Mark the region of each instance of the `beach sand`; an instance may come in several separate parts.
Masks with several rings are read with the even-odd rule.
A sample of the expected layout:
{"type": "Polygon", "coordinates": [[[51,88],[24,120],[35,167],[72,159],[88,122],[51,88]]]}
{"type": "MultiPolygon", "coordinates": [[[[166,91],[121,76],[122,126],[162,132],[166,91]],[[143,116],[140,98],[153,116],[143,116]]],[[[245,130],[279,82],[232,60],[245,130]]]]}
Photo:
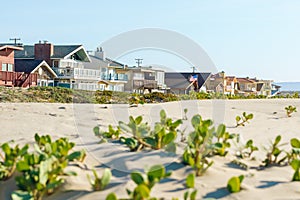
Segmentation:
{"type": "MultiPolygon", "coordinates": [[[[289,166],[277,166],[261,169],[262,162],[267,154],[263,147],[268,147],[277,135],[282,135],[282,143],[288,142],[292,137],[300,138],[300,112],[293,113],[289,119],[286,115],[284,107],[290,105],[300,108],[300,99],[266,99],[262,100],[217,100],[185,101],[156,104],[148,104],[130,108],[128,105],[57,104],[43,103],[0,103],[1,143],[12,140],[21,144],[33,142],[35,133],[44,134],[50,134],[53,138],[66,137],[76,143],[76,149],[86,149],[88,153],[84,165],[68,167],[77,172],[78,176],[67,178],[65,184],[54,194],[45,198],[54,200],[79,199],[83,200],[92,199],[104,199],[108,193],[115,192],[119,198],[127,197],[126,188],[133,190],[135,185],[130,179],[129,173],[133,170],[141,171],[155,164],[164,164],[168,170],[172,170],[172,175],[164,181],[155,185],[151,192],[151,196],[169,198],[176,197],[182,200],[184,192],[188,190],[184,184],[185,177],[192,172],[191,167],[181,164],[181,154],[183,150],[184,144],[180,143],[175,156],[162,151],[129,152],[128,148],[118,143],[112,142],[98,144],[100,138],[94,137],[93,128],[98,125],[102,130],[106,130],[109,124],[117,125],[119,120],[127,122],[129,115],[135,116],[142,115],[145,121],[152,125],[159,120],[159,113],[161,109],[165,109],[168,117],[175,119],[182,119],[184,107],[188,109],[187,118],[179,129],[184,130],[186,135],[191,129],[190,120],[194,114],[199,114],[205,119],[213,119],[216,124],[224,123],[230,133],[240,134],[243,142],[253,139],[255,145],[259,147],[259,151],[254,153],[255,160],[246,159],[242,162],[249,164],[249,169],[245,170],[231,163],[234,158],[235,148],[233,144],[227,157],[215,156],[211,158],[214,162],[213,166],[202,176],[196,178],[196,186],[198,190],[197,199],[209,198],[228,199],[300,199],[300,182],[291,182],[294,170],[289,166]],[[94,167],[100,175],[106,167],[111,168],[113,176],[108,188],[99,192],[93,192],[86,177],[94,167]],[[241,192],[232,194],[227,191],[226,186],[229,177],[245,175],[241,192]],[[243,111],[254,114],[254,118],[244,127],[235,127],[235,115],[241,115],[243,111]]],[[[0,199],[9,199],[10,193],[16,188],[13,178],[8,181],[0,183],[0,199]]],[[[289,151],[289,144],[282,147],[289,151]]],[[[181,140],[179,134],[177,141],[181,140]]]]}

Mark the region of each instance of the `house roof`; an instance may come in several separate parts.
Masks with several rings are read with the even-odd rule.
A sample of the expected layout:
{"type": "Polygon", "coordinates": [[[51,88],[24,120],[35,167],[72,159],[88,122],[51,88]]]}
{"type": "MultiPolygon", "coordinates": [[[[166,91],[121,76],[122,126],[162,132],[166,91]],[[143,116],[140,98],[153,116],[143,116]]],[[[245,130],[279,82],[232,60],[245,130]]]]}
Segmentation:
{"type": "Polygon", "coordinates": [[[247,78],[236,78],[237,80],[237,82],[242,83],[254,83],[256,82],[252,80],[247,78]]]}
{"type": "Polygon", "coordinates": [[[211,74],[212,73],[198,73],[174,72],[166,72],[165,75],[165,84],[172,89],[185,89],[191,84],[189,80],[189,79],[191,76],[192,75],[198,75],[198,85],[200,88],[204,84],[211,74]]]}
{"type": "Polygon", "coordinates": [[[23,48],[18,46],[10,45],[5,44],[3,45],[0,44],[0,50],[7,49],[19,50],[23,50],[23,48]]]}
{"type": "Polygon", "coordinates": [[[34,73],[39,67],[44,66],[46,67],[51,74],[55,77],[57,77],[56,73],[55,73],[47,63],[47,62],[43,60],[25,59],[16,59],[15,62],[15,71],[17,72],[34,73]]]}
{"type": "MultiPolygon", "coordinates": [[[[53,54],[51,57],[51,58],[56,59],[66,59],[71,58],[72,55],[75,55],[78,60],[85,61],[89,62],[90,60],[88,55],[84,49],[82,45],[54,45],[53,48],[53,54]]],[[[26,58],[29,59],[34,59],[35,55],[34,54],[34,45],[24,45],[23,48],[25,48],[21,51],[15,53],[15,58],[20,59],[26,58]]]]}
{"type": "Polygon", "coordinates": [[[100,70],[100,67],[108,67],[109,62],[106,60],[104,60],[98,57],[91,55],[89,55],[91,62],[84,63],[85,68],[90,69],[100,70]]]}

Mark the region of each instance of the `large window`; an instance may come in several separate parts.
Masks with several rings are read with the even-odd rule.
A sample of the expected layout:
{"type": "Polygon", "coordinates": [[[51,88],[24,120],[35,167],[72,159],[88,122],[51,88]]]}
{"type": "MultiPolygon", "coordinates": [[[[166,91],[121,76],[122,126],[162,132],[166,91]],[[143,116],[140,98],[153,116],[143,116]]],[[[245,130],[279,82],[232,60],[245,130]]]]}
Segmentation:
{"type": "Polygon", "coordinates": [[[8,64],[7,67],[7,71],[8,71],[12,72],[13,70],[13,64],[8,64]]]}
{"type": "Polygon", "coordinates": [[[6,63],[2,63],[2,66],[1,71],[6,71],[7,67],[7,64],[6,63]]]}

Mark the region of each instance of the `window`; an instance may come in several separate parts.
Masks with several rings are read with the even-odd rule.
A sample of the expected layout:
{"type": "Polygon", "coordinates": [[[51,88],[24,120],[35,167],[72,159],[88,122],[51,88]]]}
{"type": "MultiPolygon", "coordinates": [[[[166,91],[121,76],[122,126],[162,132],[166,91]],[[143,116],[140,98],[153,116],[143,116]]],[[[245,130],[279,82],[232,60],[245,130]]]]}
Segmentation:
{"type": "Polygon", "coordinates": [[[6,68],[7,64],[6,63],[2,63],[2,71],[6,71],[6,68]]]}
{"type": "Polygon", "coordinates": [[[7,71],[8,71],[12,72],[13,70],[13,64],[8,64],[7,67],[7,71]]]}

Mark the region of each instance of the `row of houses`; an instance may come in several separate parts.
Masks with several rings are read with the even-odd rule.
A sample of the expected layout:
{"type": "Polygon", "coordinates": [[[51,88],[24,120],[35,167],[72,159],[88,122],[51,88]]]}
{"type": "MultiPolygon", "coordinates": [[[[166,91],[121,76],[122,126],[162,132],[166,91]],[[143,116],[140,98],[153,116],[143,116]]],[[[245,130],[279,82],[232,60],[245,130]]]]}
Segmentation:
{"type": "Polygon", "coordinates": [[[0,82],[0,86],[19,87],[44,86],[58,86],[82,90],[92,90],[90,91],[102,90],[121,91],[139,93],[158,91],[180,94],[185,94],[191,91],[218,92],[228,94],[241,94],[245,95],[252,94],[260,94],[269,96],[275,93],[274,86],[270,80],[260,80],[227,76],[223,72],[215,74],[209,73],[169,72],[149,66],[138,67],[132,66],[131,67],[106,57],[101,47],[92,52],[87,52],[82,45],[54,45],[46,41],[42,42],[40,41],[35,45],[12,44],[0,44],[0,82]]]}

